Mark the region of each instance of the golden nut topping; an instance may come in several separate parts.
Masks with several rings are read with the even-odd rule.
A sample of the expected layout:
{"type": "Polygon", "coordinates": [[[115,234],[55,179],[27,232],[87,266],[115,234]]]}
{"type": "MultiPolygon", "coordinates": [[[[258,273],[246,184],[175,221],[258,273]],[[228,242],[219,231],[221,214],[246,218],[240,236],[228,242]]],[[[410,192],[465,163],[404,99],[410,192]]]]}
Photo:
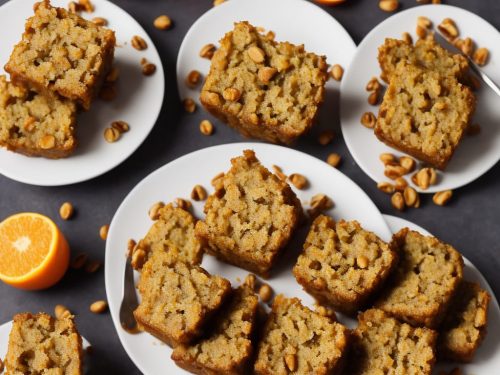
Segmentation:
{"type": "Polygon", "coordinates": [[[325,146],[329,144],[333,141],[335,134],[333,130],[325,130],[321,132],[318,138],[318,141],[320,145],[325,146]]]}
{"type": "Polygon", "coordinates": [[[237,101],[239,100],[241,96],[241,92],[238,89],[234,88],[226,88],[223,93],[223,97],[225,100],[232,101],[237,101]]]}
{"type": "Polygon", "coordinates": [[[330,72],[331,77],[335,80],[337,81],[341,81],[342,78],[344,73],[344,70],[341,65],[337,64],[335,64],[332,68],[330,72]]]}
{"type": "Polygon", "coordinates": [[[379,100],[379,91],[375,91],[371,92],[368,98],[368,102],[370,105],[374,105],[374,106],[378,104],[379,100]]]}
{"type": "Polygon", "coordinates": [[[190,71],[186,78],[186,84],[191,88],[193,88],[197,86],[200,81],[201,75],[201,73],[200,72],[196,70],[191,70],[193,71],[190,71]]]}
{"type": "Polygon", "coordinates": [[[362,255],[361,255],[356,258],[356,263],[360,269],[365,269],[367,268],[369,264],[369,260],[366,256],[362,255]]]}
{"type": "Polygon", "coordinates": [[[74,258],[70,265],[72,269],[81,269],[86,263],[88,259],[88,255],[85,253],[80,253],[74,258]]]}
{"type": "Polygon", "coordinates": [[[412,182],[420,188],[424,190],[428,189],[429,186],[432,185],[436,184],[437,180],[437,176],[436,172],[434,168],[422,168],[416,173],[412,176],[412,182]]]}
{"type": "Polygon", "coordinates": [[[169,16],[165,15],[159,15],[154,21],[154,27],[160,30],[165,30],[169,29],[172,25],[172,22],[169,16]]]}
{"type": "Polygon", "coordinates": [[[379,3],[379,8],[384,11],[387,12],[392,12],[398,9],[399,5],[399,1],[397,0],[380,0],[379,3]]]}
{"type": "Polygon", "coordinates": [[[95,302],[90,305],[90,311],[93,313],[99,314],[105,312],[108,306],[107,302],[103,300],[100,300],[95,302]]]}
{"type": "Polygon", "coordinates": [[[110,226],[106,224],[106,225],[101,226],[99,230],[99,235],[102,240],[106,240],[108,235],[109,227],[110,226]]]}
{"type": "Polygon", "coordinates": [[[385,164],[384,175],[387,177],[393,180],[404,175],[409,172],[402,166],[398,165],[387,164],[386,166],[385,164]]]}
{"type": "Polygon", "coordinates": [[[209,120],[202,120],[199,125],[200,131],[203,135],[208,136],[212,135],[214,131],[214,128],[212,124],[209,120]]]}
{"type": "Polygon", "coordinates": [[[384,165],[391,164],[393,165],[397,163],[397,159],[396,159],[395,155],[394,155],[390,153],[383,153],[379,155],[379,159],[381,160],[384,165]]]}
{"type": "Polygon", "coordinates": [[[93,19],[92,17],[92,22],[98,26],[107,26],[108,22],[105,18],[101,17],[94,17],[93,19]]]}
{"type": "Polygon", "coordinates": [[[319,215],[321,213],[333,207],[335,205],[334,204],[331,198],[330,198],[324,194],[316,194],[311,198],[311,202],[310,203],[311,209],[307,210],[307,211],[309,215],[312,219],[319,215]]]}
{"type": "Polygon", "coordinates": [[[51,149],[55,147],[55,137],[51,135],[44,135],[39,141],[39,146],[43,149],[51,149]]]}
{"type": "Polygon", "coordinates": [[[282,168],[276,165],[272,165],[272,166],[274,173],[280,180],[285,181],[287,180],[287,176],[283,173],[282,168]]]}
{"type": "Polygon", "coordinates": [[[305,189],[308,185],[309,184],[307,178],[304,176],[300,174],[296,173],[289,175],[290,182],[298,189],[305,189]]]}
{"type": "Polygon", "coordinates": [[[203,46],[200,51],[199,54],[200,57],[205,58],[210,60],[213,56],[216,50],[216,49],[215,45],[210,43],[203,46]]]}
{"type": "Polygon", "coordinates": [[[220,5],[226,1],[227,0],[214,0],[213,5],[214,7],[220,5]]]}
{"type": "Polygon", "coordinates": [[[71,13],[75,14],[81,11],[82,10],[80,6],[80,5],[73,1],[72,1],[68,3],[68,11],[71,13]]]}
{"type": "Polygon", "coordinates": [[[265,303],[269,302],[271,300],[273,293],[273,292],[270,286],[268,286],[270,285],[263,283],[259,289],[259,295],[262,301],[265,303]]]}
{"type": "Polygon", "coordinates": [[[370,92],[374,91],[378,91],[381,89],[381,85],[377,78],[376,77],[372,77],[365,87],[366,91],[370,92]]]}
{"type": "Polygon", "coordinates": [[[23,129],[28,132],[34,131],[36,119],[32,116],[28,116],[25,120],[23,124],[23,129]]]}
{"type": "Polygon", "coordinates": [[[201,99],[203,103],[207,105],[216,107],[221,105],[221,100],[219,94],[212,92],[203,91],[201,94],[201,99]]]}
{"type": "Polygon", "coordinates": [[[206,200],[207,196],[207,193],[204,187],[200,185],[195,185],[191,193],[191,199],[195,200],[196,201],[202,201],[206,200]]]}
{"type": "Polygon", "coordinates": [[[220,172],[211,179],[211,185],[217,188],[217,187],[222,181],[221,179],[225,176],[224,172],[220,172]]]}
{"type": "Polygon", "coordinates": [[[407,173],[413,172],[412,171],[415,169],[416,163],[414,159],[408,156],[403,156],[399,158],[399,165],[406,169],[407,173]]]}
{"type": "Polygon", "coordinates": [[[413,44],[413,40],[411,36],[408,32],[403,32],[402,35],[402,39],[405,43],[409,44],[413,44]]]}
{"type": "Polygon", "coordinates": [[[144,50],[147,48],[147,44],[145,40],[141,37],[137,35],[134,35],[131,40],[131,46],[137,50],[144,50]]]}
{"type": "Polygon", "coordinates": [[[143,249],[137,248],[133,251],[132,255],[131,262],[132,267],[137,270],[141,269],[144,264],[146,260],[146,253],[143,249]]]}
{"type": "Polygon", "coordinates": [[[142,66],[142,74],[146,76],[150,76],[154,74],[156,71],[156,65],[152,63],[147,63],[142,66]]]}
{"type": "Polygon", "coordinates": [[[403,177],[399,177],[394,180],[394,186],[397,191],[403,191],[408,185],[408,183],[403,177]]]}
{"type": "Polygon", "coordinates": [[[328,155],[326,162],[333,167],[337,168],[340,165],[341,161],[341,157],[339,154],[335,153],[332,153],[328,155]]]}
{"type": "Polygon", "coordinates": [[[474,62],[480,66],[484,66],[487,62],[489,55],[489,50],[486,48],[483,47],[478,49],[474,52],[473,57],[474,62]]]}
{"type": "Polygon", "coordinates": [[[284,358],[285,364],[289,371],[295,371],[297,368],[297,359],[295,354],[286,354],[284,358]]]}
{"type": "Polygon", "coordinates": [[[63,305],[59,305],[59,304],[55,306],[54,312],[57,319],[62,319],[71,316],[71,313],[67,307],[63,305]]]}
{"type": "Polygon", "coordinates": [[[481,130],[481,126],[478,124],[471,124],[467,127],[466,131],[467,135],[472,136],[474,136],[480,134],[481,130]]]}
{"type": "Polygon", "coordinates": [[[396,192],[392,195],[391,199],[391,203],[394,208],[400,211],[403,211],[405,207],[405,203],[403,195],[402,196],[401,192],[396,192]]]}
{"type": "Polygon", "coordinates": [[[377,121],[375,115],[371,112],[365,112],[362,116],[360,121],[362,125],[366,127],[371,129],[375,127],[376,121],[377,121]]]}
{"type": "Polygon", "coordinates": [[[149,208],[148,214],[151,220],[155,221],[159,219],[160,214],[159,210],[165,206],[166,205],[162,202],[160,201],[155,203],[149,208]]]}
{"type": "Polygon", "coordinates": [[[94,261],[89,261],[85,266],[84,270],[88,273],[94,273],[98,271],[101,266],[101,262],[93,260],[94,261]]]}
{"type": "Polygon", "coordinates": [[[244,285],[251,289],[252,291],[255,290],[256,282],[256,276],[253,274],[248,274],[245,279],[244,281],[244,285]]]}
{"type": "Polygon", "coordinates": [[[64,220],[70,220],[74,213],[74,209],[73,205],[69,202],[64,202],[60,207],[59,211],[60,217],[64,220]]]}
{"type": "Polygon", "coordinates": [[[264,51],[260,48],[256,46],[252,46],[248,48],[247,52],[251,60],[255,62],[256,63],[260,63],[264,62],[265,56],[265,55],[264,51]]]}
{"type": "Polygon", "coordinates": [[[424,16],[419,16],[417,19],[417,25],[421,27],[426,29],[430,29],[432,26],[432,21],[428,18],[424,16]]]}
{"type": "Polygon", "coordinates": [[[469,37],[466,37],[461,44],[460,48],[462,52],[468,56],[471,56],[474,49],[474,44],[473,40],[469,37]]]}
{"type": "Polygon", "coordinates": [[[106,128],[104,132],[104,136],[105,140],[109,143],[112,143],[116,141],[120,138],[120,133],[117,129],[110,127],[112,128],[106,128]]]}
{"type": "Polygon", "coordinates": [[[410,187],[406,187],[403,192],[403,195],[406,206],[411,207],[413,207],[419,198],[418,194],[414,188],[410,187]]]}
{"type": "Polygon", "coordinates": [[[94,11],[94,7],[90,0],[78,0],[78,4],[83,11],[90,13],[94,11]]]}
{"type": "Polygon", "coordinates": [[[416,30],[416,34],[418,37],[418,38],[422,39],[426,38],[427,34],[427,29],[422,27],[418,25],[417,24],[416,30]]]}
{"type": "Polygon", "coordinates": [[[453,193],[452,190],[445,190],[447,191],[442,191],[435,193],[433,197],[433,201],[436,205],[441,206],[443,206],[448,203],[448,202],[452,197],[453,193]]]}
{"type": "Polygon", "coordinates": [[[448,39],[452,40],[456,38],[457,37],[459,33],[455,23],[452,19],[448,18],[445,18],[438,26],[438,30],[448,39]]]}
{"type": "Polygon", "coordinates": [[[196,109],[196,105],[195,101],[191,98],[187,98],[183,100],[183,106],[186,112],[190,113],[194,113],[196,109]]]}
{"type": "Polygon", "coordinates": [[[127,247],[126,258],[127,258],[131,257],[134,249],[136,245],[136,241],[133,239],[129,239],[127,242],[127,247]]]}
{"type": "Polygon", "coordinates": [[[268,31],[265,37],[266,39],[271,41],[275,39],[275,32],[271,31],[268,31]]]}
{"type": "Polygon", "coordinates": [[[258,71],[258,78],[261,82],[265,83],[269,83],[273,77],[274,77],[277,72],[277,69],[272,67],[261,67],[258,71]]]}
{"type": "Polygon", "coordinates": [[[177,207],[182,209],[185,210],[189,210],[192,206],[192,205],[191,201],[181,198],[176,198],[175,202],[177,207]]]}
{"type": "Polygon", "coordinates": [[[395,186],[392,184],[388,182],[380,182],[377,184],[377,188],[381,191],[387,194],[391,194],[395,192],[395,186]]]}
{"type": "Polygon", "coordinates": [[[114,121],[111,123],[111,127],[117,130],[121,133],[124,133],[129,131],[130,127],[128,123],[124,121],[118,120],[119,121],[114,121]]]}
{"type": "Polygon", "coordinates": [[[118,80],[119,74],[119,69],[115,66],[113,66],[110,71],[107,75],[105,80],[107,81],[105,82],[115,82],[118,80]]]}

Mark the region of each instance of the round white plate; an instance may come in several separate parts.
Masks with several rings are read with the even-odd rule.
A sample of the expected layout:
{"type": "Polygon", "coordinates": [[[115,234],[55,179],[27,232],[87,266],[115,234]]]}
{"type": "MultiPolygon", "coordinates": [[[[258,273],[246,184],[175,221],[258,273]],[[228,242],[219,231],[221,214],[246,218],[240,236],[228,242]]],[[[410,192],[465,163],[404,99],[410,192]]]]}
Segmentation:
{"type": "MultiPolygon", "coordinates": [[[[455,367],[460,367],[463,374],[486,375],[496,374],[500,368],[500,345],[497,334],[500,332],[500,308],[493,291],[485,279],[480,272],[469,260],[464,257],[465,268],[464,271],[464,279],[478,283],[492,296],[488,314],[488,332],[482,344],[476,353],[472,363],[465,364],[451,363],[438,363],[434,372],[436,375],[442,370],[449,370],[455,367]]],[[[401,229],[405,227],[415,230],[425,235],[431,235],[429,232],[415,224],[399,217],[384,214],[383,216],[393,233],[397,232],[401,229]]]]}
{"type": "MultiPolygon", "coordinates": [[[[460,37],[470,36],[480,47],[487,47],[490,51],[489,63],[483,69],[496,82],[500,85],[500,33],[485,20],[468,11],[448,5],[429,5],[417,7],[398,13],[387,19],[372,30],[360,44],[350,67],[344,76],[341,87],[341,126],[345,141],[354,159],[364,172],[377,182],[388,180],[383,174],[384,168],[378,157],[382,152],[391,152],[397,155],[403,155],[379,141],[370,129],[366,128],[359,123],[363,112],[371,111],[377,114],[379,109],[367,103],[368,94],[365,90],[366,83],[374,76],[379,76],[380,70],[377,58],[377,50],[386,38],[401,38],[402,32],[410,32],[416,41],[415,29],[418,16],[425,16],[432,20],[433,24],[437,25],[446,17],[453,18],[460,30],[460,37]]],[[[477,107],[473,122],[481,125],[481,133],[476,136],[465,136],[442,176],[439,183],[422,192],[429,193],[449,189],[454,189],[472,182],[491,168],[500,158],[500,98],[483,83],[481,88],[477,93],[477,107]]]]}
{"type": "MultiPolygon", "coordinates": [[[[349,34],[331,15],[312,3],[302,0],[230,0],[210,9],[195,22],[187,33],[180,47],[177,62],[177,82],[180,99],[192,98],[199,104],[199,92],[202,84],[191,90],[185,83],[186,77],[191,70],[197,70],[205,76],[209,72],[210,60],[199,57],[199,51],[204,45],[211,43],[217,46],[219,41],[227,32],[232,30],[234,22],[247,21],[257,27],[263,27],[267,31],[274,31],[276,35],[276,41],[288,41],[295,44],[304,44],[306,50],[321,55],[325,55],[329,64],[338,64],[347,69],[356,50],[356,46],[349,34]]],[[[339,83],[331,79],[326,82],[327,93],[318,118],[319,122],[331,126],[337,117],[333,109],[338,108],[338,99],[339,83]]]]}
{"type": "MultiPolygon", "coordinates": [[[[9,336],[12,326],[12,321],[10,321],[0,326],[0,359],[5,359],[8,350],[8,346],[9,336]]],[[[84,350],[85,350],[92,345],[82,336],[82,345],[84,350]]],[[[84,372],[86,373],[90,366],[89,367],[86,359],[84,365],[84,372]]],[[[87,359],[90,357],[86,357],[87,359]]]]}
{"type": "MultiPolygon", "coordinates": [[[[147,214],[149,207],[157,201],[169,202],[178,197],[188,198],[193,187],[200,183],[212,193],[210,182],[215,175],[230,168],[230,159],[240,155],[244,149],[253,149],[261,162],[270,169],[273,164],[280,166],[286,174],[301,173],[309,179],[310,185],[309,189],[295,192],[302,201],[310,199],[314,194],[325,193],[333,199],[335,206],[329,213],[335,218],[356,219],[366,228],[376,233],[385,240],[390,240],[391,233],[378,210],[365,193],[351,180],[336,169],[313,157],[295,150],[274,145],[253,143],[237,143],[207,148],[184,156],[166,165],[149,175],[130,192],[117,211],[112,221],[106,243],[105,268],[106,289],[111,315],[120,339],[129,356],[144,374],[173,374],[184,373],[170,359],[171,349],[147,333],[130,334],[122,330],[119,319],[119,309],[123,293],[123,278],[125,266],[125,252],[129,238],[140,239],[145,235],[152,223],[147,214]]],[[[289,246],[290,252],[282,261],[280,266],[268,281],[276,293],[283,293],[288,296],[296,296],[302,299],[306,305],[312,305],[313,299],[303,291],[292,275],[291,270],[296,254],[302,247],[300,235],[289,246]]],[[[235,286],[239,284],[237,279],[244,280],[248,271],[217,261],[214,257],[205,255],[203,265],[209,272],[227,277],[235,286]]],[[[194,214],[198,217],[203,217],[203,202],[194,202],[194,214]]]]}
{"type": "MultiPolygon", "coordinates": [[[[23,156],[0,148],[0,173],[10,178],[24,183],[43,186],[54,186],[71,184],[87,180],[105,173],[120,164],[136,150],[148,135],[153,127],[161,110],[164,94],[164,72],[159,55],[152,41],[136,20],[116,5],[106,0],[92,0],[96,10],[92,13],[80,13],[84,18],[103,17],[108,20],[108,27],[116,32],[117,44],[115,51],[115,64],[121,73],[117,83],[118,96],[112,102],[105,102],[96,98],[90,111],[80,113],[77,118],[78,139],[79,144],[75,153],[67,158],[56,160],[23,156]],[[130,131],[124,134],[119,141],[111,144],[106,142],[103,136],[104,129],[117,119],[130,123],[130,131]],[[140,62],[143,57],[156,65],[157,71],[150,77],[142,76],[140,62]],[[138,51],[131,47],[130,41],[133,35],[139,35],[147,42],[148,48],[143,51],[138,51]]],[[[25,20],[33,14],[33,1],[19,0],[12,0],[0,7],[0,27],[2,31],[2,49],[0,49],[0,64],[1,68],[7,62],[13,46],[20,41],[24,28],[25,20]]],[[[52,6],[67,7],[68,0],[52,0],[52,6]]]]}

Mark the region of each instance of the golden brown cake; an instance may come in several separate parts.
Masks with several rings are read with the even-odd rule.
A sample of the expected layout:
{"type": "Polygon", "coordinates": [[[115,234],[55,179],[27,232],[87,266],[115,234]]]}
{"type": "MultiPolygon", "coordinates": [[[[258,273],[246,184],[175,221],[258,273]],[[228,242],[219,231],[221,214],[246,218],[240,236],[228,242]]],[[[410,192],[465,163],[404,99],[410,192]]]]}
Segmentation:
{"type": "Polygon", "coordinates": [[[408,324],[399,322],[382,311],[375,309],[371,309],[359,314],[358,319],[358,326],[353,334],[353,348],[348,361],[349,365],[346,374],[353,375],[431,375],[433,366],[436,360],[435,351],[435,346],[437,335],[435,331],[425,328],[414,328],[408,324]]]}
{"type": "MultiPolygon", "coordinates": [[[[170,203],[160,209],[158,218],[151,227],[147,234],[139,243],[135,251],[141,250],[145,252],[146,256],[146,260],[155,252],[165,252],[174,260],[178,260],[195,265],[201,263],[203,252],[201,245],[195,234],[195,219],[191,213],[179,207],[175,207],[170,203]]],[[[142,268],[142,262],[137,265],[136,269],[142,268]]]]}
{"type": "Polygon", "coordinates": [[[451,360],[463,362],[470,362],[485,336],[487,327],[489,302],[492,297],[476,283],[464,281],[461,284],[449,308],[446,316],[442,324],[439,329],[440,332],[438,342],[438,354],[443,357],[451,360]]]}
{"type": "Polygon", "coordinates": [[[75,136],[76,130],[76,105],[69,100],[57,98],[55,95],[43,96],[14,85],[6,79],[5,75],[0,75],[0,145],[10,150],[30,156],[41,156],[49,158],[61,158],[70,155],[76,147],[77,143],[75,136]]]}
{"type": "Polygon", "coordinates": [[[220,41],[220,46],[213,56],[210,70],[201,92],[200,99],[205,108],[215,116],[235,128],[245,136],[275,142],[289,144],[310,129],[318,113],[319,107],[323,100],[325,91],[324,86],[327,79],[327,66],[325,57],[306,52],[303,45],[298,46],[285,42],[276,42],[259,33],[255,27],[246,22],[240,22],[234,24],[234,29],[226,34],[220,41]]]}
{"type": "Polygon", "coordinates": [[[172,263],[172,259],[164,252],[155,252],[146,263],[143,268],[138,285],[141,301],[134,314],[139,327],[155,336],[172,347],[181,344],[190,342],[201,335],[203,325],[220,307],[231,292],[230,282],[220,276],[212,276],[199,266],[193,266],[179,261],[172,263]]]}
{"type": "Polygon", "coordinates": [[[82,339],[77,330],[72,316],[60,319],[56,319],[44,313],[35,314],[23,313],[14,316],[12,329],[9,336],[8,350],[5,361],[6,369],[6,375],[24,375],[29,374],[52,375],[81,375],[83,358],[82,339]]]}
{"type": "Polygon", "coordinates": [[[35,14],[27,20],[22,40],[15,46],[5,69],[11,76],[12,82],[17,85],[23,85],[45,95],[55,92],[64,97],[76,101],[88,111],[93,98],[97,93],[111,66],[114,54],[115,40],[114,32],[85,20],[76,14],[71,13],[64,9],[52,7],[49,1],[45,0],[34,5],[35,14]]]}
{"type": "Polygon", "coordinates": [[[389,86],[385,93],[375,127],[375,135],[383,142],[389,146],[409,154],[440,169],[444,169],[448,163],[461,140],[471,120],[475,107],[475,98],[470,88],[462,84],[454,77],[450,75],[444,75],[436,71],[421,68],[415,65],[400,63],[392,75],[389,86]]]}
{"type": "Polygon", "coordinates": [[[298,282],[303,286],[305,290],[323,303],[332,305],[336,310],[346,313],[352,314],[359,310],[366,302],[382,285],[397,262],[397,255],[388,245],[373,233],[365,230],[355,221],[342,221],[336,222],[330,217],[321,214],[314,221],[307,237],[302,254],[299,257],[293,271],[298,282]]]}
{"type": "Polygon", "coordinates": [[[258,298],[249,288],[239,287],[233,294],[230,301],[224,305],[201,339],[190,345],[179,345],[173,350],[172,358],[177,365],[193,373],[203,375],[228,374],[243,374],[247,373],[249,361],[253,353],[252,336],[254,332],[258,305],[258,298]]]}
{"type": "Polygon", "coordinates": [[[196,234],[200,239],[206,251],[224,261],[262,275],[266,277],[280,252],[288,242],[298,224],[301,213],[301,205],[295,194],[287,183],[281,180],[260,164],[253,151],[245,150],[242,156],[231,160],[232,166],[229,172],[222,177],[214,181],[215,192],[208,197],[204,209],[206,216],[204,221],[198,221],[196,225],[196,234]]]}
{"type": "Polygon", "coordinates": [[[271,313],[265,325],[263,336],[258,347],[257,357],[254,368],[255,373],[259,375],[313,374],[322,375],[330,374],[335,375],[340,374],[342,370],[349,344],[350,338],[349,330],[342,325],[303,306],[297,298],[288,299],[279,294],[274,301],[271,313]]]}
{"type": "Polygon", "coordinates": [[[449,245],[444,243],[433,237],[426,237],[415,231],[404,228],[393,236],[393,247],[397,249],[400,261],[376,305],[379,308],[399,319],[415,326],[425,326],[429,328],[435,328],[440,324],[455,293],[463,277],[463,259],[459,252],[449,245]]]}

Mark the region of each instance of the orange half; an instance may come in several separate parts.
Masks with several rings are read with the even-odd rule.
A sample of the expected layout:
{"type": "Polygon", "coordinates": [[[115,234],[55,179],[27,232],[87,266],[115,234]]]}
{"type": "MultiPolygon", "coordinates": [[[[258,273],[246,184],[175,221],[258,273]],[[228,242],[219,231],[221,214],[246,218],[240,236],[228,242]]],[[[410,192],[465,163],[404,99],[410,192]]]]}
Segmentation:
{"type": "Polygon", "coordinates": [[[70,254],[68,243],[54,222],[46,216],[35,213],[20,213],[9,217],[0,223],[0,280],[14,287],[30,290],[36,290],[48,288],[58,282],[64,275],[68,267],[70,254]]]}

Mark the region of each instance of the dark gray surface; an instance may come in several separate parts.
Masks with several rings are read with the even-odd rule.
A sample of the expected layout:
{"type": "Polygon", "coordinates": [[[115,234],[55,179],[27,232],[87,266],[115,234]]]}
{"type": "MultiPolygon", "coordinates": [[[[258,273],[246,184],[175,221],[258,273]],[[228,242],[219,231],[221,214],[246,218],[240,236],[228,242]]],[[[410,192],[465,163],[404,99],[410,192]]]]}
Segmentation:
{"type": "MultiPolygon", "coordinates": [[[[25,185],[0,176],[0,219],[21,211],[36,211],[52,217],[66,234],[74,253],[82,251],[89,253],[93,259],[104,260],[104,243],[98,236],[99,226],[109,222],[121,201],[137,183],[155,169],[187,153],[212,145],[242,141],[240,136],[217,121],[215,134],[211,137],[202,136],[198,130],[198,121],[208,116],[202,110],[191,116],[184,114],[177,96],[175,66],[178,49],[185,34],[193,22],[212,6],[212,0],[116,0],[115,2],[135,17],[149,33],[160,53],[166,73],[166,98],[160,118],[150,136],[134,155],[117,168],[103,176],[87,182],[65,187],[47,188],[25,185]],[[66,222],[59,219],[58,208],[63,201],[71,201],[78,211],[73,220],[66,222]],[[158,31],[151,25],[155,17],[164,13],[170,15],[174,22],[174,28],[168,31],[158,31]]],[[[317,130],[310,134],[295,147],[324,160],[329,152],[339,152],[345,160],[339,169],[363,188],[374,201],[382,212],[401,216],[418,224],[455,246],[480,269],[498,296],[500,292],[500,194],[500,168],[498,164],[482,177],[468,186],[458,190],[449,206],[442,208],[433,206],[430,195],[422,198],[422,208],[399,213],[391,207],[388,197],[377,190],[375,184],[356,166],[339,134],[333,144],[326,147],[319,146],[316,142],[317,130]]],[[[95,347],[92,357],[92,374],[136,374],[140,373],[129,359],[120,344],[109,314],[95,315],[88,311],[89,303],[105,297],[104,274],[102,269],[93,275],[71,270],[59,284],[48,290],[40,292],[22,292],[0,284],[0,323],[10,320],[13,314],[22,311],[53,311],[55,304],[65,304],[77,315],[77,322],[82,333],[95,347]]],[[[378,9],[376,0],[347,0],[346,4],[333,8],[324,7],[347,29],[357,44],[375,26],[390,15],[378,9]]],[[[483,17],[496,27],[500,28],[500,2],[496,0],[469,0],[451,1],[445,3],[463,7],[483,17]]],[[[416,5],[415,0],[404,0],[403,9],[416,5]]],[[[334,35],[317,35],[321,38],[329,38],[335,43],[334,35]]],[[[308,21],[297,19],[297,24],[308,21]]]]}

